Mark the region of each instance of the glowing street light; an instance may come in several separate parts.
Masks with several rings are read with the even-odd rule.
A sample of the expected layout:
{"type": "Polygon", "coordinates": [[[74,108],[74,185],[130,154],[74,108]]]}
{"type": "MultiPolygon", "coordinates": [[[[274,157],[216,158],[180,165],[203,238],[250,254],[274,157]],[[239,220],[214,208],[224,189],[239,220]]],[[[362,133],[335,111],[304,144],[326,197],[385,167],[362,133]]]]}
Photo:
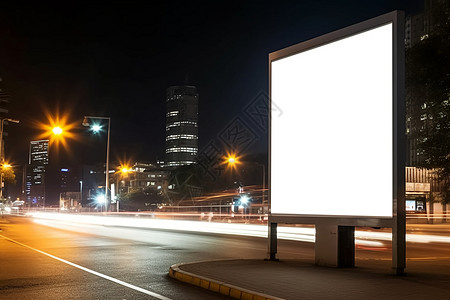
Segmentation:
{"type": "Polygon", "coordinates": [[[103,206],[105,206],[105,210],[106,212],[106,207],[107,203],[106,202],[105,195],[104,195],[101,194],[96,196],[96,202],[99,203],[103,211],[103,206]]]}
{"type": "Polygon", "coordinates": [[[94,133],[98,133],[100,132],[102,128],[101,125],[97,124],[93,124],[92,126],[92,130],[94,133]]]}
{"type": "Polygon", "coordinates": [[[63,133],[63,129],[61,127],[57,126],[58,127],[54,127],[52,130],[52,132],[56,135],[61,135],[63,133]]]}
{"type": "Polygon", "coordinates": [[[69,115],[67,114],[59,115],[58,113],[54,115],[48,112],[44,112],[47,118],[47,122],[37,122],[36,126],[44,131],[35,138],[38,140],[49,140],[49,146],[54,144],[58,152],[59,150],[59,145],[62,145],[66,150],[70,152],[70,148],[68,145],[68,140],[71,139],[77,140],[77,135],[70,131],[76,127],[76,122],[69,123],[69,115]]]}
{"type": "Polygon", "coordinates": [[[234,153],[227,153],[227,154],[224,158],[224,164],[227,164],[227,168],[231,168],[232,169],[236,168],[237,165],[240,164],[239,157],[234,153]]]}
{"type": "Polygon", "coordinates": [[[105,183],[105,206],[107,209],[109,202],[108,192],[109,186],[109,164],[110,142],[110,128],[111,118],[109,117],[86,116],[85,116],[82,122],[82,126],[90,127],[94,133],[96,133],[100,132],[102,127],[98,124],[92,124],[90,120],[92,119],[107,120],[108,122],[107,137],[106,158],[106,162],[105,183]]]}
{"type": "Polygon", "coordinates": [[[242,195],[239,200],[240,200],[241,205],[247,205],[250,199],[247,195],[242,195]]]}

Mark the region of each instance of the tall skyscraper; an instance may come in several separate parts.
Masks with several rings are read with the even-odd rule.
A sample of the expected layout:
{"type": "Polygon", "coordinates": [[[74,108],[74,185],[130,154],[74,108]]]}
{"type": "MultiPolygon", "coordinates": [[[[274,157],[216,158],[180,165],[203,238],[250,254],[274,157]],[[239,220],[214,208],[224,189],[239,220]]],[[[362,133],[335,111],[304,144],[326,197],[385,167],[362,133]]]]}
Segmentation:
{"type": "Polygon", "coordinates": [[[171,167],[194,164],[195,163],[198,150],[198,98],[197,87],[184,85],[182,86],[174,86],[167,88],[166,93],[166,160],[165,165],[171,167]]]}
{"type": "Polygon", "coordinates": [[[405,43],[406,49],[410,48],[433,35],[436,31],[445,30],[445,18],[448,18],[449,5],[445,3],[449,0],[424,0],[424,11],[416,14],[407,16],[405,22],[405,43]],[[444,16],[444,23],[440,18],[444,16]],[[436,14],[441,14],[441,16],[437,16],[436,14]]]}
{"type": "Polygon", "coordinates": [[[4,90],[2,81],[3,82],[2,78],[0,78],[0,117],[6,117],[8,113],[8,106],[10,99],[10,95],[4,90]]]}
{"type": "MultiPolygon", "coordinates": [[[[1,77],[0,80],[0,118],[7,118],[9,113],[8,108],[10,100],[10,95],[4,90],[3,85],[3,81],[1,77]]],[[[0,154],[0,161],[2,161],[2,163],[5,156],[5,152],[4,143],[5,137],[9,135],[8,134],[7,130],[4,128],[0,129],[3,130],[2,135],[1,143],[0,145],[1,149],[0,154]]],[[[5,121],[3,125],[5,126],[7,125],[7,121],[5,121]]]]}
{"type": "MultiPolygon", "coordinates": [[[[423,141],[427,139],[436,129],[436,122],[441,118],[446,115],[445,109],[438,111],[436,109],[440,104],[441,108],[447,107],[448,97],[441,103],[437,102],[435,98],[439,89],[437,88],[429,89],[433,92],[428,94],[426,86],[431,86],[423,81],[422,88],[409,89],[408,82],[406,88],[406,127],[407,149],[407,166],[417,166],[424,163],[425,159],[423,152],[420,148],[423,141]]],[[[405,38],[406,48],[413,52],[414,47],[426,42],[431,37],[436,36],[440,36],[445,40],[448,35],[447,22],[450,11],[450,6],[447,0],[424,0],[424,12],[406,17],[405,38]]],[[[429,52],[422,52],[422,56],[420,64],[416,58],[414,61],[415,66],[410,70],[418,70],[419,65],[424,70],[431,68],[426,66],[428,61],[432,62],[436,58],[424,56],[429,52]]],[[[418,74],[414,74],[414,78],[427,78],[429,75],[418,74]]],[[[440,92],[444,95],[444,86],[440,92]]],[[[439,67],[433,73],[439,72],[439,67]]],[[[436,50],[436,55],[440,52],[436,50]]],[[[415,57],[410,53],[410,57],[415,57]]],[[[408,51],[406,54],[408,59],[408,51]]],[[[421,82],[415,79],[414,81],[421,82]]]]}
{"type": "Polygon", "coordinates": [[[49,142],[48,140],[40,140],[36,141],[30,141],[29,162],[29,167],[27,173],[27,181],[26,188],[27,200],[30,205],[45,205],[45,171],[48,164],[49,158],[48,148],[49,142]]]}

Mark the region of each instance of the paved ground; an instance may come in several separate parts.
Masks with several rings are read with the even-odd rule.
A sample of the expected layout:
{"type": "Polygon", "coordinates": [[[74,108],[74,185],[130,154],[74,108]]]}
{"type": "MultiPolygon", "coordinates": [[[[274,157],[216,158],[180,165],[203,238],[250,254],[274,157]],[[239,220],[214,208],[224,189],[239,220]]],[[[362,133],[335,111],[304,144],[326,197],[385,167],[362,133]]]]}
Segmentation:
{"type": "Polygon", "coordinates": [[[332,268],[315,266],[312,262],[304,261],[280,261],[276,262],[260,260],[237,260],[215,261],[182,264],[171,266],[170,275],[179,280],[218,292],[239,299],[403,299],[450,299],[450,258],[443,261],[411,261],[407,263],[407,276],[396,276],[390,268],[390,261],[357,261],[356,263],[363,266],[352,268],[332,268]]]}

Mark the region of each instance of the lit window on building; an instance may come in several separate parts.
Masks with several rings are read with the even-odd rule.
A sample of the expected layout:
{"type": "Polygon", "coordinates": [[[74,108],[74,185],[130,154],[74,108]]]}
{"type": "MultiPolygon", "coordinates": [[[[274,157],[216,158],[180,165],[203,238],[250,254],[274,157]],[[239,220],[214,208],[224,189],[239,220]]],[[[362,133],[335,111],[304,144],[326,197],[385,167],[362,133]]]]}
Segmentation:
{"type": "Polygon", "coordinates": [[[177,116],[179,113],[179,111],[172,111],[167,113],[167,117],[177,116]]]}

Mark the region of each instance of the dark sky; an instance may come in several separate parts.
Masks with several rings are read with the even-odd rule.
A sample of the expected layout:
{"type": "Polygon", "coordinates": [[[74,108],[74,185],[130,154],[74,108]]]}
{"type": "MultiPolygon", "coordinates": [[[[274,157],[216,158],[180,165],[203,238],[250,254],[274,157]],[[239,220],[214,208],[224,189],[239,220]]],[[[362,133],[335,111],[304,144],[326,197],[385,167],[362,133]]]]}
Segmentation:
{"type": "MultiPolygon", "coordinates": [[[[405,10],[407,14],[420,12],[423,8],[423,0],[326,1],[309,0],[305,1],[211,1],[203,2],[175,1],[94,1],[83,5],[62,1],[46,5],[44,1],[27,5],[3,1],[0,5],[0,75],[3,79],[3,86],[11,95],[10,116],[21,120],[21,124],[9,126],[6,155],[17,164],[26,163],[29,141],[37,138],[36,122],[46,123],[45,112],[64,114],[79,127],[72,129],[84,139],[70,140],[68,152],[60,149],[59,156],[79,163],[104,161],[105,139],[92,140],[84,134],[80,124],[84,115],[111,116],[111,158],[153,161],[164,156],[165,112],[165,91],[168,86],[188,83],[197,86],[200,95],[199,108],[200,147],[217,137],[226,124],[242,113],[242,109],[262,92],[268,92],[268,54],[285,47],[397,9],[405,10]]],[[[264,135],[257,134],[257,140],[250,151],[266,153],[267,141],[264,135]]]]}

